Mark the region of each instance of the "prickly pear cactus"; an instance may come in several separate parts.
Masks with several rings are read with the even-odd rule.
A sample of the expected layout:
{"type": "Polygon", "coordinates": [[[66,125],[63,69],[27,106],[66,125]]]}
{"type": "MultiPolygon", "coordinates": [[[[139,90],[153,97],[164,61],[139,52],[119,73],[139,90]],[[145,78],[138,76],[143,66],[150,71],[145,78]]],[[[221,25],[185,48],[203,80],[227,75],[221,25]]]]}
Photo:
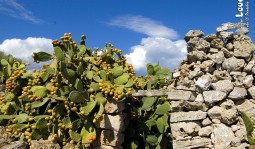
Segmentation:
{"type": "MultiPolygon", "coordinates": [[[[147,83],[141,79],[136,78],[132,65],[126,63],[126,59],[122,54],[121,50],[115,48],[108,42],[100,53],[96,47],[94,50],[86,47],[85,36],[81,36],[80,45],[72,40],[71,34],[64,34],[60,41],[55,39],[52,43],[54,49],[53,54],[42,52],[33,53],[34,61],[38,63],[51,60],[53,63],[44,65],[40,70],[29,71],[24,68],[24,64],[19,65],[6,81],[6,94],[0,101],[0,123],[6,126],[6,130],[11,134],[21,136],[20,140],[29,144],[31,140],[46,139],[50,137],[53,142],[58,141],[62,146],[67,143],[76,144],[83,148],[83,144],[91,144],[96,140],[97,135],[94,123],[100,119],[104,111],[104,106],[108,99],[113,99],[117,101],[121,101],[131,97],[131,90],[144,87],[147,83]]],[[[1,63],[7,68],[9,73],[10,65],[8,61],[2,59],[1,63]]]]}
{"type": "Polygon", "coordinates": [[[13,72],[14,71],[18,69],[23,69],[25,68],[27,64],[26,63],[22,63],[18,60],[13,57],[12,55],[7,55],[9,56],[6,56],[0,60],[0,82],[4,83],[6,80],[6,79],[10,77],[10,76],[13,72]]]}
{"type": "MultiPolygon", "coordinates": [[[[127,106],[127,110],[130,116],[126,118],[126,122],[127,126],[125,138],[125,145],[127,149],[137,149],[141,148],[150,149],[167,149],[172,148],[171,140],[173,139],[171,134],[169,122],[171,106],[167,97],[161,96],[163,97],[140,97],[132,98],[127,106]]],[[[147,70],[148,74],[144,77],[138,79],[143,79],[147,84],[142,88],[146,90],[157,89],[161,89],[166,83],[166,79],[170,72],[170,70],[166,68],[161,68],[160,64],[154,65],[149,63],[147,66],[147,70]]]]}

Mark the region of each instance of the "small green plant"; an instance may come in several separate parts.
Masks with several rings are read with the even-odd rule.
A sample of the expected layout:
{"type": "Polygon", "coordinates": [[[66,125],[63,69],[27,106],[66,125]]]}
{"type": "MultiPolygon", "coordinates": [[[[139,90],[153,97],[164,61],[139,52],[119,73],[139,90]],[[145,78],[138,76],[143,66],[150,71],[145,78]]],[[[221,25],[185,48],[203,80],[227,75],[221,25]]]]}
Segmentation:
{"type": "Polygon", "coordinates": [[[80,46],[73,41],[70,34],[65,34],[60,40],[53,40],[53,46],[54,50],[52,54],[44,52],[37,52],[32,55],[36,63],[52,60],[52,64],[46,64],[39,70],[29,71],[24,68],[25,64],[20,64],[11,75],[10,61],[6,60],[2,60],[2,64],[7,67],[9,77],[6,81],[6,94],[0,101],[0,123],[6,126],[6,131],[11,134],[21,136],[20,140],[29,144],[31,140],[46,139],[50,137],[53,142],[58,141],[62,147],[67,143],[76,144],[84,149],[84,144],[91,144],[96,140],[97,135],[94,123],[99,121],[104,111],[104,106],[108,99],[112,99],[117,101],[121,101],[131,97],[131,90],[141,88],[146,84],[141,79],[136,78],[132,65],[126,63],[126,58],[122,55],[122,51],[113,47],[111,43],[106,44],[101,54],[98,54],[98,48],[93,49],[86,47],[85,36],[81,36],[80,46]]]}
{"type": "MultiPolygon", "coordinates": [[[[129,115],[126,120],[128,125],[127,128],[125,138],[126,136],[126,143],[128,148],[131,149],[145,148],[146,149],[164,149],[171,148],[171,135],[169,122],[170,114],[170,108],[171,110],[170,104],[167,97],[152,97],[132,98],[128,101],[129,105],[129,115]]],[[[169,69],[163,68],[162,70],[158,63],[155,67],[151,64],[147,64],[147,68],[148,74],[143,78],[146,83],[143,89],[147,90],[154,89],[158,89],[162,88],[165,84],[165,80],[169,73],[170,73],[169,69]]]]}
{"type": "Polygon", "coordinates": [[[158,64],[154,66],[150,63],[148,63],[147,66],[147,75],[143,78],[146,80],[147,84],[147,89],[159,89],[163,87],[165,84],[166,86],[166,79],[169,74],[170,74],[170,70],[167,68],[160,68],[162,67],[158,64]]]}
{"type": "Polygon", "coordinates": [[[250,144],[251,145],[255,145],[255,141],[252,135],[252,133],[254,129],[252,121],[249,115],[245,112],[243,112],[241,111],[240,113],[245,125],[247,134],[248,141],[250,144]]]}
{"type": "Polygon", "coordinates": [[[21,63],[21,61],[15,58],[11,55],[6,56],[5,54],[1,52],[0,67],[0,81],[3,83],[5,83],[6,79],[10,77],[10,76],[13,72],[14,70],[19,69],[25,68],[27,64],[23,63],[21,63]]]}

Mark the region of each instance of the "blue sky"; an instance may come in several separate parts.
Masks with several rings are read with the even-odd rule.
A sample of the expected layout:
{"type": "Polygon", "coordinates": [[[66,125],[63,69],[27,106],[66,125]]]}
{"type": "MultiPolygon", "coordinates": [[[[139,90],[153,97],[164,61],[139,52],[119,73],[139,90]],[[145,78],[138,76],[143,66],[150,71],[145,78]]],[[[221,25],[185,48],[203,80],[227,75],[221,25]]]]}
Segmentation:
{"type": "MultiPolygon", "coordinates": [[[[134,65],[136,70],[141,73],[145,71],[145,63],[150,62],[155,63],[159,62],[162,66],[174,69],[186,57],[185,43],[183,39],[185,34],[192,29],[197,29],[201,30],[206,34],[215,33],[216,27],[223,23],[230,22],[236,23],[240,20],[234,16],[240,12],[237,11],[238,5],[238,0],[193,0],[178,0],[174,1],[166,0],[124,0],[120,1],[112,0],[72,0],[35,0],[0,0],[0,50],[4,50],[6,53],[10,53],[27,61],[31,61],[31,52],[40,50],[51,51],[51,47],[50,40],[57,39],[67,32],[71,32],[74,40],[79,41],[80,35],[85,34],[87,37],[87,45],[90,47],[97,47],[102,48],[106,42],[110,42],[117,48],[122,49],[124,54],[128,57],[130,63],[134,65]]],[[[254,40],[255,36],[255,1],[249,0],[250,9],[249,10],[249,36],[254,40]]]]}

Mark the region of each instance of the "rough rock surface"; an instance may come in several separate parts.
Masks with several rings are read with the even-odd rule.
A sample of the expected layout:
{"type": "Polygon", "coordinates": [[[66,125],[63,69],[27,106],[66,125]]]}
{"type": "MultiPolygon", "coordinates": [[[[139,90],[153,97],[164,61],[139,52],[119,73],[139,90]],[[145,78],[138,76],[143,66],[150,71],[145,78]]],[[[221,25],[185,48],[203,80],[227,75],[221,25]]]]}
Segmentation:
{"type": "MultiPolygon", "coordinates": [[[[254,84],[255,66],[255,62],[253,54],[255,47],[250,38],[246,35],[248,32],[247,28],[240,28],[243,24],[226,23],[217,28],[216,34],[203,35],[196,31],[190,31],[186,36],[188,54],[187,59],[173,72],[178,74],[173,79],[171,86],[172,92],[177,92],[180,94],[175,98],[171,98],[171,92],[168,95],[171,101],[172,111],[170,121],[173,136],[177,139],[173,141],[173,148],[195,148],[218,149],[223,149],[227,148],[234,149],[238,148],[240,149],[249,148],[246,135],[246,128],[239,112],[243,111],[247,113],[255,124],[255,88],[254,84]],[[190,97],[191,93],[187,94],[187,91],[192,92],[192,101],[190,97]],[[183,97],[180,92],[189,96],[183,97]],[[236,32],[230,31],[237,28],[236,32]]],[[[255,130],[252,135],[255,137],[255,130]]]]}

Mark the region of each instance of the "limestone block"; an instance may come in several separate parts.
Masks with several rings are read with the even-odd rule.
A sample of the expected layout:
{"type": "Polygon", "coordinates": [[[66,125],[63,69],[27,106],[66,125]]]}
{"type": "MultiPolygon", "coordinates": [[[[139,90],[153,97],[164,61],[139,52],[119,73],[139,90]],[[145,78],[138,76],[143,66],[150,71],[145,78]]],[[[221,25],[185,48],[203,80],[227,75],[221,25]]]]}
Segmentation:
{"type": "Polygon", "coordinates": [[[215,149],[223,149],[227,148],[230,144],[231,142],[235,140],[235,136],[230,127],[227,126],[223,124],[215,124],[215,127],[212,133],[211,138],[215,149]]]}
{"type": "Polygon", "coordinates": [[[215,83],[212,83],[211,85],[213,89],[217,91],[221,91],[227,93],[228,93],[233,90],[234,87],[231,81],[232,80],[221,80],[215,83]]]}
{"type": "Polygon", "coordinates": [[[204,75],[200,77],[199,77],[195,83],[196,86],[200,89],[204,91],[204,90],[208,90],[210,88],[212,81],[211,76],[209,75],[204,75]]]}
{"type": "Polygon", "coordinates": [[[249,95],[254,99],[255,99],[255,86],[253,86],[249,88],[248,91],[249,95]]]}
{"type": "Polygon", "coordinates": [[[224,59],[225,60],[224,54],[221,50],[220,52],[213,54],[209,56],[211,60],[213,60],[216,64],[220,64],[223,63],[224,59]]]}
{"type": "Polygon", "coordinates": [[[245,88],[239,87],[234,87],[234,89],[229,93],[228,98],[234,100],[245,99],[245,98],[247,95],[247,90],[245,88]]]}
{"type": "Polygon", "coordinates": [[[176,139],[179,136],[183,137],[182,138],[190,136],[192,136],[192,134],[196,133],[200,130],[201,126],[201,124],[197,122],[180,122],[176,123],[171,123],[171,130],[172,134],[176,139]]]}
{"type": "Polygon", "coordinates": [[[125,103],[124,101],[118,102],[112,99],[111,99],[107,100],[107,101],[105,105],[105,113],[117,113],[123,111],[125,108],[125,103]]]}
{"type": "Polygon", "coordinates": [[[234,123],[238,120],[238,112],[236,107],[233,101],[232,100],[228,100],[222,103],[219,106],[215,106],[209,110],[208,109],[208,114],[211,119],[218,119],[223,123],[229,125],[230,125],[234,123]]]}
{"type": "Polygon", "coordinates": [[[53,143],[52,141],[48,140],[37,140],[39,141],[35,140],[32,140],[31,142],[30,149],[60,149],[60,147],[58,143],[53,143]]]}
{"type": "Polygon", "coordinates": [[[221,91],[216,91],[212,90],[210,91],[204,91],[203,94],[204,99],[207,104],[212,105],[217,102],[221,101],[226,98],[226,96],[227,94],[221,91]]]}
{"type": "Polygon", "coordinates": [[[200,148],[206,148],[211,146],[211,140],[210,138],[206,138],[202,137],[204,138],[197,138],[190,140],[180,141],[176,140],[178,141],[174,140],[173,143],[173,148],[176,149],[185,149],[200,148]]]}
{"type": "Polygon", "coordinates": [[[223,47],[224,43],[221,39],[217,38],[215,39],[213,39],[210,43],[212,48],[221,49],[223,47]]]}
{"type": "Polygon", "coordinates": [[[190,121],[197,120],[201,120],[206,118],[207,112],[205,112],[198,110],[200,111],[196,111],[182,112],[175,112],[171,113],[170,121],[171,123],[175,122],[190,121]]]}
{"type": "Polygon", "coordinates": [[[210,48],[210,43],[203,39],[198,37],[195,37],[191,39],[187,42],[187,46],[188,52],[194,51],[199,50],[197,51],[202,51],[207,52],[210,48]]]}
{"type": "Polygon", "coordinates": [[[187,32],[184,39],[186,40],[184,41],[188,41],[192,38],[197,37],[201,37],[205,34],[201,31],[199,30],[192,30],[188,31],[188,34],[187,32]]]}
{"type": "Polygon", "coordinates": [[[174,112],[185,111],[183,110],[187,111],[187,110],[191,111],[195,111],[199,110],[203,111],[207,111],[208,109],[205,104],[206,103],[200,102],[193,102],[181,100],[182,101],[171,101],[171,112],[174,112]]]}
{"type": "Polygon", "coordinates": [[[222,65],[223,69],[229,71],[241,71],[243,69],[245,62],[243,59],[238,59],[234,57],[229,58],[225,59],[222,65]]]}
{"type": "Polygon", "coordinates": [[[199,136],[203,137],[207,137],[210,136],[211,132],[212,134],[213,128],[212,126],[205,126],[207,127],[202,127],[199,131],[199,133],[198,131],[199,136]]]}
{"type": "Polygon", "coordinates": [[[121,146],[121,145],[124,141],[124,135],[123,133],[110,130],[102,130],[101,132],[100,141],[102,145],[112,146],[117,147],[117,146],[121,146]]]}
{"type": "Polygon", "coordinates": [[[172,90],[168,92],[168,98],[171,100],[181,100],[194,101],[196,97],[196,94],[195,93],[191,91],[177,90],[172,90]]]}
{"type": "Polygon", "coordinates": [[[119,115],[114,115],[104,114],[103,113],[102,118],[98,119],[95,124],[97,128],[99,128],[111,130],[122,132],[124,131],[124,118],[125,116],[123,114],[119,115]]]}

